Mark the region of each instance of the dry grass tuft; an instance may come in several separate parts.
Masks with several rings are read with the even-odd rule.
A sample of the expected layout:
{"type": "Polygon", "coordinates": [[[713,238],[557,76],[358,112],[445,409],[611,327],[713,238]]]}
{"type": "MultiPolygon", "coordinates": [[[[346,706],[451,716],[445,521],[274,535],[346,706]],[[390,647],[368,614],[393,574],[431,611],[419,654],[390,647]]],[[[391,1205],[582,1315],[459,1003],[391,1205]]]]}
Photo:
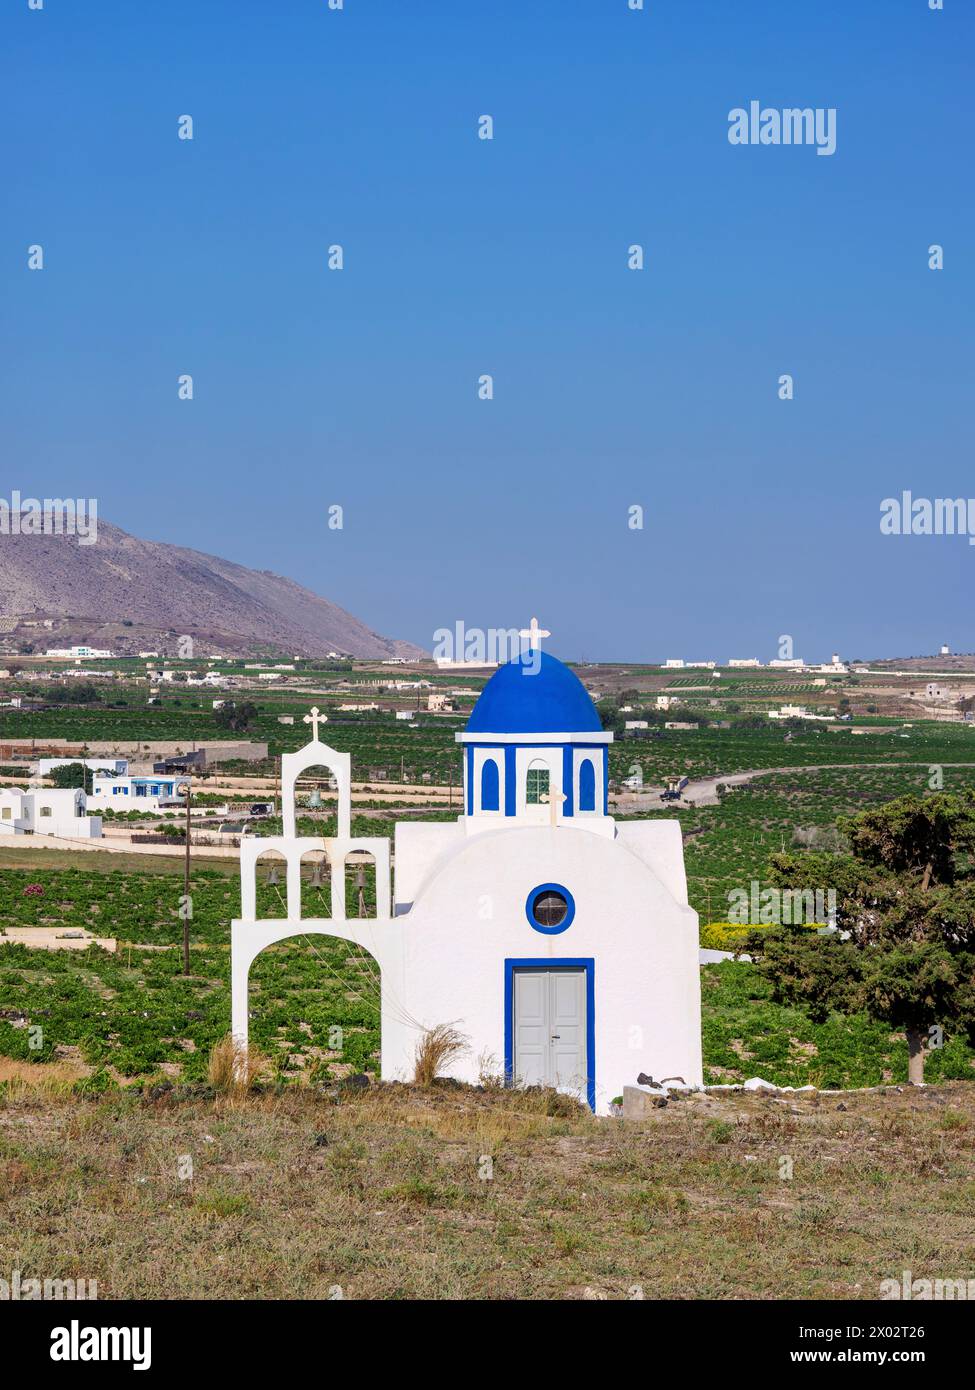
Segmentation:
{"type": "Polygon", "coordinates": [[[0,1057],[0,1086],[7,1098],[24,1097],[34,1095],[53,1096],[66,1094],[86,1074],[84,1070],[65,1062],[39,1063],[24,1062],[0,1057]]]}
{"type": "Polygon", "coordinates": [[[212,1048],[208,1064],[208,1078],[211,1085],[219,1093],[236,1097],[242,1096],[251,1090],[256,1080],[267,1065],[267,1059],[253,1046],[246,1047],[229,1033],[212,1048]]]}
{"type": "Polygon", "coordinates": [[[440,1024],[424,1032],[417,1044],[415,1055],[414,1084],[429,1087],[449,1063],[467,1051],[469,1039],[450,1024],[440,1024]]]}

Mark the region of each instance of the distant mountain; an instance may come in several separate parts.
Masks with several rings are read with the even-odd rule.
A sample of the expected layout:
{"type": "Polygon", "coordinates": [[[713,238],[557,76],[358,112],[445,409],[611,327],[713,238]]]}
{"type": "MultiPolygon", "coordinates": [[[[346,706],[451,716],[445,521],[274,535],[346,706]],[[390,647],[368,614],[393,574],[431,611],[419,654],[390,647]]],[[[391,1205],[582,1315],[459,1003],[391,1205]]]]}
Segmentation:
{"type": "Polygon", "coordinates": [[[0,534],[0,635],[9,651],[11,642],[32,640],[36,650],[84,642],[125,653],[148,649],[175,656],[178,636],[193,637],[196,654],[283,654],[315,657],[333,651],[364,658],[423,655],[418,647],[376,633],[344,609],[288,579],[176,545],[142,540],[99,520],[96,544],[80,545],[74,536],[0,534]]]}

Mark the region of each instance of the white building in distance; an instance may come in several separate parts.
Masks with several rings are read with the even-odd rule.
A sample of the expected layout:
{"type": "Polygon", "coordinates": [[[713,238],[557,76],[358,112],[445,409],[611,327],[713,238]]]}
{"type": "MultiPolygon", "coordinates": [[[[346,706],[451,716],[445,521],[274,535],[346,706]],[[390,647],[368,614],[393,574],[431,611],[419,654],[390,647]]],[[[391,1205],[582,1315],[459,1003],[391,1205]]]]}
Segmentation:
{"type": "Polygon", "coordinates": [[[816,721],[827,722],[835,720],[836,715],[830,714],[826,715],[811,713],[802,705],[784,704],[777,710],[771,708],[768,712],[768,717],[773,720],[793,718],[816,721]]]}
{"type": "Polygon", "coordinates": [[[102,834],[101,817],[86,815],[87,799],[82,789],[31,789],[24,791],[13,788],[2,788],[0,792],[0,834],[7,835],[33,834],[77,838],[100,838],[102,834]]]}
{"type": "Polygon", "coordinates": [[[48,649],[45,653],[45,657],[52,658],[97,659],[111,659],[115,657],[115,653],[106,649],[97,649],[82,643],[68,648],[48,649]]]}

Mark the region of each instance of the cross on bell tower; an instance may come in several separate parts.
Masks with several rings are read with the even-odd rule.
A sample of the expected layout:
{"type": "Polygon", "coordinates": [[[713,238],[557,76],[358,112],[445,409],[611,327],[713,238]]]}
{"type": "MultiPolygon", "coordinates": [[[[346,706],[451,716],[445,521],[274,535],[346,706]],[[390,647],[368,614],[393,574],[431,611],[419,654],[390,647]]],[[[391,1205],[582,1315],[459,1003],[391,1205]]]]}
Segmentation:
{"type": "Polygon", "coordinates": [[[319,722],[323,723],[327,722],[327,716],[320,713],[318,707],[312,707],[310,714],[303,717],[303,722],[313,726],[313,731],[312,742],[319,742],[318,731],[319,722]]]}
{"type": "Polygon", "coordinates": [[[561,804],[567,800],[567,796],[563,793],[557,783],[553,781],[549,792],[541,795],[539,800],[549,805],[550,809],[550,824],[555,828],[559,822],[559,809],[561,804]]]}

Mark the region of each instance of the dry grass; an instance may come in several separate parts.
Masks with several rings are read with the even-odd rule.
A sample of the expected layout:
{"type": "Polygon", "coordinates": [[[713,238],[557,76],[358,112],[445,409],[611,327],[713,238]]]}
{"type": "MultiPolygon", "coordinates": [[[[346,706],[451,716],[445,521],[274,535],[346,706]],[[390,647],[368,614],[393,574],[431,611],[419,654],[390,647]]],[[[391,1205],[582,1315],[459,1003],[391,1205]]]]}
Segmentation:
{"type": "Polygon", "coordinates": [[[74,1066],[67,1062],[39,1063],[29,1063],[0,1057],[0,1085],[8,1098],[35,1096],[54,1096],[69,1093],[72,1087],[87,1074],[90,1069],[74,1066]]]}
{"type": "Polygon", "coordinates": [[[966,1083],[845,1098],[745,1095],[675,1100],[642,1122],[599,1119],[552,1092],[486,1092],[441,1081],[427,1087],[379,1085],[333,1097],[322,1091],[252,1092],[233,1102],[170,1093],[154,1099],[133,1090],[84,1099],[23,1092],[0,1100],[0,1269],[97,1279],[102,1298],[322,1298],[336,1284],[352,1299],[574,1299],[586,1294],[622,1299],[638,1284],[648,1298],[877,1298],[880,1280],[911,1269],[916,1277],[971,1277],[975,1230],[975,1086],[966,1083]],[[180,1178],[185,1154],[193,1156],[193,1178],[180,1178]],[[784,1157],[792,1160],[792,1178],[782,1178],[784,1157]]]}
{"type": "Polygon", "coordinates": [[[439,1024],[423,1033],[418,1041],[415,1052],[414,1083],[420,1086],[431,1086],[450,1063],[468,1050],[469,1039],[450,1024],[439,1024]]]}
{"type": "Polygon", "coordinates": [[[257,1079],[268,1070],[268,1060],[253,1045],[245,1047],[229,1033],[212,1048],[208,1064],[208,1078],[211,1086],[220,1094],[239,1098],[251,1091],[257,1079]]]}

